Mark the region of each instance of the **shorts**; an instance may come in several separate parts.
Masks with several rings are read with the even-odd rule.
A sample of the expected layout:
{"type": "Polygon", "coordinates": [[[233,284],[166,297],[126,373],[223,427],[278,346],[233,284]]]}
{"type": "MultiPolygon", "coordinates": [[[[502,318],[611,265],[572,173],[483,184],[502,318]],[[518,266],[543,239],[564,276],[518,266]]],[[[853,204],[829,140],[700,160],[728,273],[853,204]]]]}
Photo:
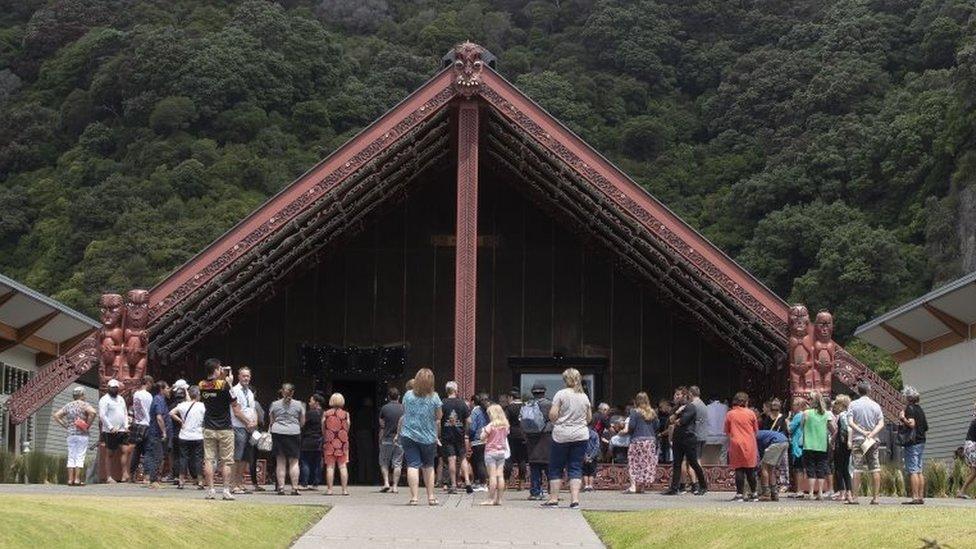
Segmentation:
{"type": "Polygon", "coordinates": [[[433,468],[437,451],[436,447],[436,443],[424,444],[414,441],[407,437],[401,437],[401,442],[406,463],[408,468],[433,468]]]}
{"type": "Polygon", "coordinates": [[[583,461],[582,468],[582,475],[585,476],[592,477],[596,475],[597,467],[597,463],[595,460],[589,461],[583,461]]]}
{"type": "Polygon", "coordinates": [[[230,429],[213,430],[215,429],[203,429],[203,435],[204,457],[205,463],[212,463],[217,460],[223,465],[228,465],[233,462],[234,452],[234,431],[230,429]]]}
{"type": "Polygon", "coordinates": [[[779,465],[781,461],[784,452],[788,450],[789,446],[789,442],[772,443],[764,452],[762,458],[763,465],[775,467],[779,465]]]}
{"type": "Polygon", "coordinates": [[[253,445],[250,444],[250,434],[246,428],[234,427],[234,460],[239,462],[244,461],[250,461],[253,456],[253,445]]]}
{"type": "Polygon", "coordinates": [[[906,471],[909,474],[917,474],[922,473],[923,468],[922,461],[923,452],[925,444],[924,442],[904,447],[904,459],[906,471]]]}
{"type": "Polygon", "coordinates": [[[381,468],[389,468],[398,469],[402,467],[404,451],[402,446],[391,441],[385,441],[381,443],[379,451],[379,463],[381,468]]]}
{"type": "Polygon", "coordinates": [[[286,434],[272,433],[272,452],[275,457],[283,457],[287,459],[299,459],[300,455],[300,435],[296,434],[292,435],[286,434]]]}
{"type": "Polygon", "coordinates": [[[826,479],[829,472],[827,451],[804,450],[802,459],[806,476],[813,479],[826,479]]]}
{"type": "Polygon", "coordinates": [[[566,471],[569,480],[582,478],[582,464],[588,440],[581,440],[562,443],[552,441],[550,448],[550,457],[548,470],[550,479],[558,479],[562,477],[564,467],[566,471]]]}
{"type": "Polygon", "coordinates": [[[459,440],[442,440],[439,450],[441,457],[459,457],[464,459],[465,455],[465,448],[464,439],[459,440]]]}
{"type": "Polygon", "coordinates": [[[852,451],[852,463],[854,472],[861,473],[868,472],[873,473],[881,470],[878,452],[878,448],[881,443],[876,443],[869,449],[867,453],[862,452],[860,442],[855,442],[852,451]]]}
{"type": "Polygon", "coordinates": [[[793,470],[802,472],[803,467],[802,456],[797,456],[791,452],[789,454],[789,467],[793,470]]]}
{"type": "Polygon", "coordinates": [[[503,468],[507,459],[504,452],[494,452],[492,453],[485,453],[485,465],[489,467],[494,466],[498,468],[503,468]]]}
{"type": "Polygon", "coordinates": [[[68,450],[67,465],[68,468],[83,468],[88,447],[89,439],[87,435],[69,435],[67,438],[67,452],[68,450]]]}
{"type": "Polygon", "coordinates": [[[102,440],[109,451],[116,451],[122,446],[128,444],[128,432],[124,431],[120,431],[116,432],[108,432],[102,433],[102,440]]]}

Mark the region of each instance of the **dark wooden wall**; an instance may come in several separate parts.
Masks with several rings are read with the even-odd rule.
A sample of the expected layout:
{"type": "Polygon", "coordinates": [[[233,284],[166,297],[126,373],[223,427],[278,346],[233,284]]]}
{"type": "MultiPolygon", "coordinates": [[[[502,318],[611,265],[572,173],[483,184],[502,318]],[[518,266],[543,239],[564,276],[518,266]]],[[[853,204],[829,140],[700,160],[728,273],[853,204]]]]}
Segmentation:
{"type": "MultiPolygon", "coordinates": [[[[656,397],[667,395],[675,385],[699,383],[705,392],[727,395],[736,389],[740,369],[722,350],[704,340],[655,301],[654,287],[643,288],[616,269],[602,251],[587,247],[559,221],[551,219],[520,194],[517,181],[503,181],[486,171],[481,181],[479,232],[487,237],[479,249],[477,355],[477,387],[495,394],[512,387],[509,357],[554,355],[605,357],[609,365],[603,379],[602,395],[615,403],[627,402],[641,387],[656,397]]],[[[296,278],[261,305],[241,314],[227,332],[211,334],[195,347],[194,355],[200,361],[213,354],[231,365],[251,365],[262,400],[271,399],[275,387],[284,380],[293,381],[304,396],[311,390],[310,382],[298,373],[298,346],[303,343],[368,346],[404,342],[410,345],[408,378],[417,367],[433,366],[439,387],[453,375],[454,250],[445,240],[454,234],[455,197],[452,173],[427,176],[405,201],[375,219],[365,230],[332,252],[319,265],[296,278]]]]}

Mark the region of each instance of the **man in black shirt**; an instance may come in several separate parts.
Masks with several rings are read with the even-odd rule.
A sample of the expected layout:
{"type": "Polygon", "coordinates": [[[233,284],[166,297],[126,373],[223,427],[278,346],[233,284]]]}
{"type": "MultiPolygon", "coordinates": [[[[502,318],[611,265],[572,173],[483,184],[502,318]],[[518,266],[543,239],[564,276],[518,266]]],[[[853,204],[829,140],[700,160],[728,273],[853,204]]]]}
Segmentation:
{"type": "Polygon", "coordinates": [[[687,460],[689,466],[694,472],[698,480],[698,488],[693,492],[697,495],[704,495],[707,491],[707,481],[703,470],[698,460],[698,440],[695,432],[697,411],[693,405],[691,396],[686,387],[679,387],[675,391],[673,400],[676,406],[679,406],[669,421],[673,429],[671,439],[673,451],[672,477],[670,487],[663,495],[678,495],[681,478],[681,465],[683,460],[687,460]]]}
{"type": "Polygon", "coordinates": [[[403,455],[403,449],[396,436],[400,420],[404,413],[404,407],[399,401],[399,392],[398,387],[388,387],[387,403],[381,407],[379,420],[380,424],[380,446],[379,455],[380,467],[384,485],[380,491],[384,493],[392,491],[395,495],[398,491],[398,482],[400,478],[403,455]]]}
{"type": "Polygon", "coordinates": [[[517,490],[521,490],[524,479],[528,479],[528,456],[525,437],[520,424],[520,413],[524,403],[520,400],[518,387],[512,389],[509,395],[510,401],[503,407],[510,426],[508,438],[511,456],[506,463],[506,479],[510,476],[513,468],[518,471],[517,490]]]}
{"type": "Polygon", "coordinates": [[[235,499],[229,490],[235,441],[230,412],[239,412],[239,406],[229,390],[233,384],[233,377],[229,367],[223,367],[219,359],[211,358],[204,363],[207,378],[199,383],[201,399],[205,407],[203,429],[204,463],[204,473],[208,488],[206,499],[216,499],[213,478],[213,464],[215,460],[220,462],[224,487],[222,496],[226,501],[235,499]]]}
{"type": "MultiPolygon", "coordinates": [[[[442,402],[441,437],[441,455],[448,461],[449,483],[448,494],[456,494],[456,486],[458,459],[464,460],[466,455],[465,436],[470,419],[470,412],[466,402],[457,397],[458,384],[454,381],[449,381],[445,386],[447,397],[442,402]]],[[[468,468],[462,467],[466,489],[467,493],[472,493],[468,468]]]]}

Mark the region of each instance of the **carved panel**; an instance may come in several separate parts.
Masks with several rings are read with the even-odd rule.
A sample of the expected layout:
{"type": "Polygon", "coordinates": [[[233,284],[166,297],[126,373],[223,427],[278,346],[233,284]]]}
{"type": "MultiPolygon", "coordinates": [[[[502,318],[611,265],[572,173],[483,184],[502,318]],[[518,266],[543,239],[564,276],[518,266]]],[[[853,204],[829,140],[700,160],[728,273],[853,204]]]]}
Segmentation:
{"type": "Polygon", "coordinates": [[[479,116],[477,103],[464,101],[459,107],[458,114],[457,178],[456,247],[455,329],[455,379],[458,383],[462,395],[474,394],[475,386],[476,299],[477,281],[478,173],[479,116]]]}
{"type": "Polygon", "coordinates": [[[83,340],[68,352],[59,357],[40,371],[6,401],[13,423],[20,424],[58,393],[62,391],[80,376],[92,368],[97,368],[99,361],[99,348],[97,335],[93,334],[83,340]]]}

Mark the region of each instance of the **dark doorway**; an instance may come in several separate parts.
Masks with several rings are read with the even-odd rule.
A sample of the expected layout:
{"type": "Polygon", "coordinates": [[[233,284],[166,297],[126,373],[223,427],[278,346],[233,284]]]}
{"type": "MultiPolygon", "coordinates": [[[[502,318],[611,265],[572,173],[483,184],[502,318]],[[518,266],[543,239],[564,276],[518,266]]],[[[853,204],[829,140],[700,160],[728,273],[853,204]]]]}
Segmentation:
{"type": "Polygon", "coordinates": [[[331,388],[330,395],[336,391],[344,396],[347,411],[351,415],[349,476],[351,484],[374,484],[379,482],[378,457],[378,408],[377,403],[378,385],[377,381],[351,380],[338,379],[330,382],[331,388]]]}

